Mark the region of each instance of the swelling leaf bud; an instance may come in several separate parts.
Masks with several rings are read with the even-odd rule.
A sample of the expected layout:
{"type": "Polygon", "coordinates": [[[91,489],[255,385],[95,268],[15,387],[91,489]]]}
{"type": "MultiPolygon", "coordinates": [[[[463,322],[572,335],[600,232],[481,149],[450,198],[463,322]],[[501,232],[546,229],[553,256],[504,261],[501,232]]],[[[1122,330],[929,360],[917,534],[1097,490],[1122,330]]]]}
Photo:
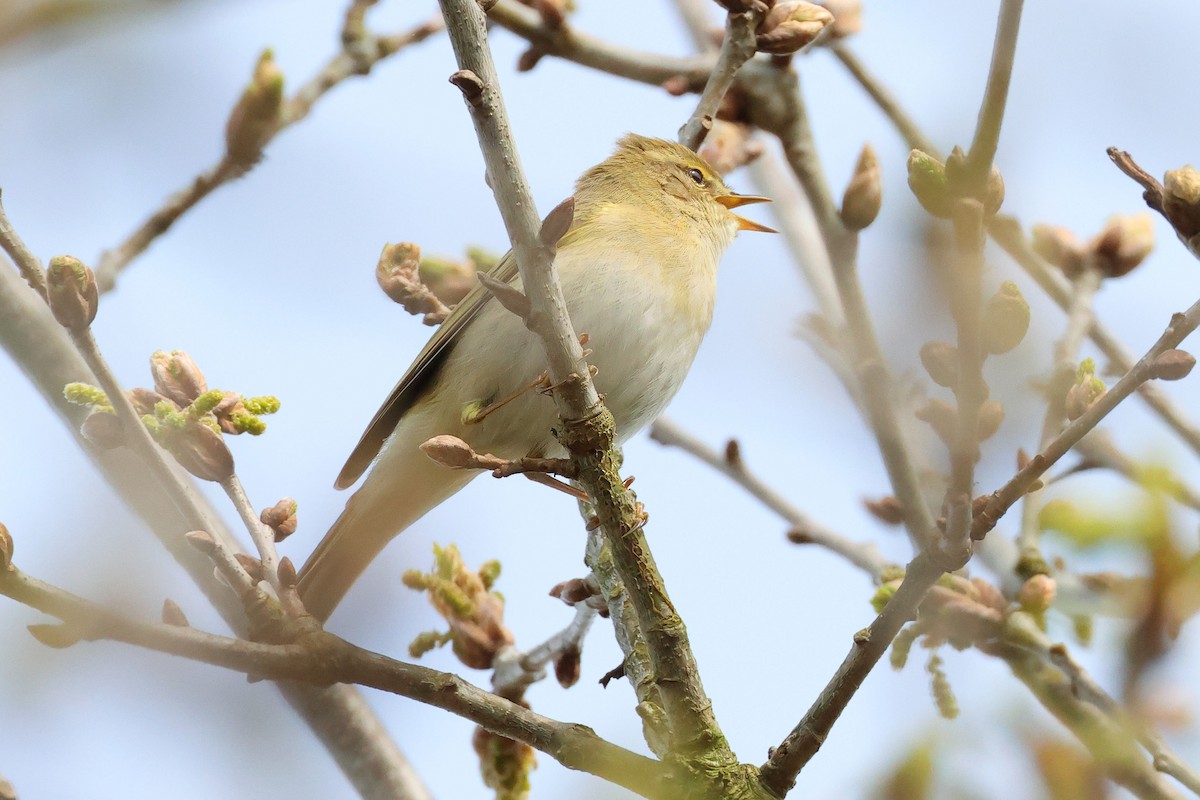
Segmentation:
{"type": "Polygon", "coordinates": [[[939,341],[929,341],[922,346],[919,353],[922,364],[933,381],[942,387],[954,389],[958,382],[958,357],[956,347],[950,343],[939,341]]]}
{"type": "Polygon", "coordinates": [[[826,43],[832,43],[860,32],[863,26],[862,19],[862,5],[861,0],[821,0],[820,4],[830,11],[834,18],[833,24],[826,39],[826,43]]]}
{"type": "Polygon", "coordinates": [[[1195,365],[1196,359],[1188,352],[1177,349],[1170,349],[1159,354],[1151,364],[1151,378],[1169,381],[1179,380],[1187,376],[1195,365]]]}
{"type": "Polygon", "coordinates": [[[95,410],[84,419],[79,432],[92,444],[102,449],[113,449],[125,444],[125,436],[121,422],[112,410],[95,410]]]}
{"type": "Polygon", "coordinates": [[[285,497],[269,508],[263,510],[260,515],[260,521],[271,529],[274,533],[274,539],[277,543],[282,541],[296,531],[298,525],[297,512],[297,504],[295,500],[289,497],[285,497]]]}
{"type": "Polygon", "coordinates": [[[182,408],[189,405],[208,389],[204,375],[188,354],[179,350],[168,352],[160,350],[153,353],[151,357],[151,370],[156,392],[182,408]]]}
{"type": "Polygon", "coordinates": [[[1050,608],[1056,596],[1056,581],[1046,574],[1036,574],[1027,579],[1018,592],[1017,599],[1023,610],[1036,615],[1042,614],[1050,608]]]}
{"type": "Polygon", "coordinates": [[[995,400],[987,400],[980,406],[977,422],[978,426],[977,431],[978,440],[982,442],[988,439],[997,432],[1005,416],[1003,405],[995,400]]]}
{"type": "Polygon", "coordinates": [[[1180,239],[1197,255],[1198,249],[1192,245],[1200,231],[1200,174],[1190,164],[1184,167],[1166,172],[1164,178],[1163,210],[1165,215],[1175,229],[1180,239]]]}
{"type": "Polygon", "coordinates": [[[78,629],[65,624],[36,624],[27,626],[29,633],[42,644],[53,649],[64,649],[72,646],[85,638],[78,629]]]}
{"type": "Polygon", "coordinates": [[[834,21],[833,15],[826,9],[812,3],[792,1],[777,3],[767,14],[758,28],[755,47],[761,52],[779,55],[793,54],[813,43],[834,21]]]}
{"type": "Polygon", "coordinates": [[[199,422],[192,422],[181,430],[167,434],[167,449],[173,454],[180,465],[193,475],[203,480],[222,482],[230,478],[234,473],[234,463],[232,455],[221,434],[212,428],[199,422]]]}
{"type": "Polygon", "coordinates": [[[244,167],[252,166],[260,159],[262,149],[278,129],[280,109],[282,105],[284,77],[274,61],[272,51],[268,49],[263,52],[256,65],[252,79],[232,111],[226,125],[226,144],[228,159],[244,167]]]}
{"type": "Polygon", "coordinates": [[[555,678],[564,689],[569,689],[578,682],[581,674],[581,654],[578,648],[574,647],[560,652],[554,660],[555,678]]]}
{"type": "Polygon", "coordinates": [[[95,277],[92,271],[78,259],[70,256],[59,256],[52,258],[47,269],[47,299],[55,319],[70,331],[78,333],[87,329],[96,316],[98,304],[98,292],[95,277]]]}
{"type": "Polygon", "coordinates": [[[1033,251],[1051,264],[1061,269],[1067,277],[1073,278],[1080,274],[1083,267],[1084,247],[1073,233],[1064,227],[1045,224],[1038,224],[1033,227],[1031,234],[1031,244],[1033,251]]]}
{"type": "Polygon", "coordinates": [[[1074,385],[1068,390],[1065,400],[1065,411],[1069,420],[1073,421],[1084,414],[1092,405],[1107,393],[1106,387],[1102,380],[1095,376],[1095,362],[1091,359],[1085,359],[1080,365],[1074,385]]]}
{"type": "Polygon", "coordinates": [[[875,153],[869,144],[865,144],[861,151],[851,180],[844,194],[840,215],[843,223],[849,230],[860,231],[869,226],[876,218],[880,210],[882,198],[881,176],[878,161],[875,153]]]}
{"type": "Polygon", "coordinates": [[[938,436],[946,446],[952,447],[957,437],[958,414],[955,407],[943,400],[931,398],[926,404],[915,412],[917,418],[929,424],[938,436]]]}
{"type": "Polygon", "coordinates": [[[987,301],[983,314],[982,324],[985,350],[991,354],[1001,354],[1011,351],[1022,341],[1028,330],[1030,322],[1030,308],[1015,283],[1007,280],[987,301]]]}
{"type": "Polygon", "coordinates": [[[420,445],[420,449],[430,458],[441,465],[453,468],[464,468],[474,463],[475,452],[460,438],[448,435],[440,435],[431,438],[420,445]]]}
{"type": "Polygon", "coordinates": [[[1124,276],[1141,264],[1154,248],[1153,221],[1147,212],[1128,216],[1116,215],[1109,219],[1101,232],[1087,244],[1087,254],[1098,269],[1107,277],[1112,278],[1124,276]]]}
{"type": "Polygon", "coordinates": [[[914,149],[910,153],[907,165],[908,169],[908,184],[914,195],[926,211],[937,218],[947,219],[951,216],[953,199],[948,189],[945,167],[940,161],[921,151],[914,149]]]}

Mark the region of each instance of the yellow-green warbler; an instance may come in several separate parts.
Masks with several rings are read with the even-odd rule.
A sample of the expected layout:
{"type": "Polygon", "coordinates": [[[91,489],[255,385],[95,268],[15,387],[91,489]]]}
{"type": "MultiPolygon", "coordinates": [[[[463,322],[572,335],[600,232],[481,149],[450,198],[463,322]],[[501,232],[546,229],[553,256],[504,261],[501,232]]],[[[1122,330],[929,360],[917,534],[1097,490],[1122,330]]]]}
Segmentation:
{"type": "MultiPolygon", "coordinates": [[[[734,194],[706,161],[677,143],[630,134],[621,139],[614,155],[586,172],[576,183],[573,223],[558,244],[555,264],[574,329],[588,334],[597,385],[614,417],[621,442],[653,420],[678,390],[710,325],[715,300],[717,262],[739,230],[773,230],[732,213],[731,208],[765,199],[734,194]]],[[[477,476],[480,470],[454,470],[433,462],[420,449],[420,444],[439,434],[457,435],[477,451],[507,458],[564,454],[551,432],[557,420],[554,404],[536,392],[525,392],[482,420],[472,422],[469,412],[518,392],[544,370],[542,347],[520,320],[476,286],[440,326],[370,424],[336,481],[338,489],[352,485],[378,456],[377,463],[301,571],[299,590],[310,613],[325,620],[360,574],[388,541],[477,476]]],[[[509,253],[491,273],[506,283],[516,280],[516,263],[509,253]]]]}

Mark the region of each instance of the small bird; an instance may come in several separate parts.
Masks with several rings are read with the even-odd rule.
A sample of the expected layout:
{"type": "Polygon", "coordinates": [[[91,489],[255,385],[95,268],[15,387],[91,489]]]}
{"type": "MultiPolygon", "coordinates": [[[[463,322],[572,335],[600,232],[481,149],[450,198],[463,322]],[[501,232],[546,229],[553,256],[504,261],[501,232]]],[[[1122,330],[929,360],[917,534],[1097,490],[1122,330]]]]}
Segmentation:
{"type": "MultiPolygon", "coordinates": [[[[673,142],[628,133],[608,159],[584,173],[575,185],[573,222],[558,244],[555,264],[570,317],[577,332],[587,333],[597,388],[614,417],[619,443],[640,430],[659,414],[681,386],[713,317],[718,261],[739,230],[775,231],[731,212],[733,208],[767,198],[737,195],[699,155],[673,142]]],[[[440,433],[458,436],[475,450],[507,458],[566,455],[551,431],[558,420],[554,404],[535,390],[520,393],[545,370],[542,346],[517,316],[500,306],[482,286],[476,286],[443,322],[374,417],[334,483],[339,490],[353,485],[375,460],[376,464],[300,572],[299,591],[309,612],[325,621],[360,574],[390,540],[480,474],[480,470],[448,468],[429,459],[419,446],[440,433]],[[477,422],[472,414],[514,394],[515,398],[477,422]]],[[[510,251],[490,273],[495,279],[519,285],[516,263],[510,251]]]]}

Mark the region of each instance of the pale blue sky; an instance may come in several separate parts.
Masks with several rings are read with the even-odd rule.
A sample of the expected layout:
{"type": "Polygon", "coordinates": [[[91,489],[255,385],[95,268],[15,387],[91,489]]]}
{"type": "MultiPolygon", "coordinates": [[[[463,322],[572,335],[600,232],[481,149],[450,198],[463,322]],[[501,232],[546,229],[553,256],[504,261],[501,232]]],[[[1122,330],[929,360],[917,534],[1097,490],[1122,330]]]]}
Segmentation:
{"type": "MultiPolygon", "coordinates": [[[[103,304],[94,330],[106,355],[126,385],[146,385],[148,354],[159,347],[187,349],[219,388],[279,395],[284,405],[262,439],[233,441],[239,471],[257,507],[289,494],[300,501],[301,530],[282,550],[301,561],[345,501],[330,483],[362,427],[429,332],[379,293],[372,268],[384,242],[413,239],[429,253],[458,253],[466,243],[506,247],[468,118],[447,78],[455,64],[440,36],[343,85],[270,147],[264,165],[203,203],[134,265],[103,304]]],[[[163,199],[219,157],[225,117],[263,46],[271,46],[292,87],[311,74],[336,46],[342,3],[197,3],[38,34],[0,51],[0,184],[12,222],[39,256],[69,253],[94,262],[163,199]]],[[[0,601],[0,770],[25,798],[341,797],[350,791],[330,759],[269,686],[211,667],[103,642],[50,651],[23,632],[40,614],[0,601]]],[[[717,713],[741,759],[757,764],[799,718],[870,617],[868,581],[834,556],[783,542],[784,524],[704,467],[640,438],[628,446],[625,463],[652,515],[650,542],[688,628],[717,713]]],[[[1052,221],[1091,236],[1110,213],[1140,210],[1140,191],[1109,164],[1103,149],[1113,143],[1131,151],[1155,174],[1195,159],[1200,110],[1190,61],[1200,5],[1161,0],[1132,6],[1116,2],[1028,2],[998,162],[1008,182],[1007,210],[1027,222],[1052,221]]],[[[748,233],[725,259],[715,325],[670,414],[713,444],[738,436],[749,463],[815,518],[903,560],[904,543],[862,511],[861,498],[887,492],[877,453],[831,374],[791,332],[813,303],[779,241],[748,233]]],[[[0,415],[0,517],[16,539],[17,563],[34,575],[149,618],[169,594],[200,627],[223,628],[159,545],[127,515],[22,375],[0,355],[5,414],[0,415]]],[[[572,502],[525,481],[480,479],[392,545],[332,619],[330,628],[365,646],[400,655],[414,634],[439,624],[429,606],[395,581],[401,569],[429,564],[431,542],[457,542],[472,564],[500,557],[510,624],[522,645],[533,645],[569,621],[569,611],[545,594],[556,581],[582,574],[582,533],[572,502]]],[[[1027,771],[993,721],[1029,717],[1054,729],[999,663],[970,652],[945,658],[964,713],[956,724],[936,721],[921,664],[873,673],[801,780],[805,798],[861,797],[881,766],[926,730],[947,743],[946,775],[983,797],[1022,796],[1011,781],[1027,771]]],[[[913,228],[917,213],[904,185],[906,148],[828,54],[820,51],[798,62],[831,183],[842,186],[863,140],[875,144],[884,169],[884,214],[863,239],[861,267],[883,340],[901,370],[915,369],[920,341],[949,333],[929,292],[913,228]]],[[[695,103],[547,58],[529,75],[513,72],[521,42],[499,30],[493,38],[513,125],[539,208],[549,210],[624,131],[672,137],[695,103]]],[[[852,44],[944,149],[969,141],[986,70],[997,3],[867,3],[866,31],[852,44]]],[[[371,699],[438,798],[482,798],[467,722],[403,698],[372,694],[371,699]]],[[[1195,263],[1156,221],[1162,248],[1145,268],[1100,294],[1101,315],[1140,351],[1200,292],[1195,263]]],[[[535,710],[588,725],[625,746],[644,751],[629,686],[595,684],[621,657],[604,622],[586,642],[581,683],[568,692],[548,681],[530,691],[535,710]]],[[[676,54],[690,47],[668,3],[582,1],[576,25],[628,45],[676,54]]],[[[979,489],[988,490],[1010,475],[1014,448],[1034,441],[1039,420],[1024,377],[992,386],[1010,405],[1002,435],[985,450],[979,489]]],[[[1138,457],[1166,459],[1199,484],[1195,457],[1180,450],[1135,402],[1114,417],[1120,443],[1138,457]]],[[[534,797],[625,797],[621,792],[540,757],[534,797]]],[[[1044,371],[1062,314],[1035,300],[1034,334],[1010,359],[1023,377],[1044,371]]],[[[399,28],[427,15],[434,4],[385,2],[371,18],[381,29],[399,28]]],[[[1196,654],[1196,632],[1188,628],[1182,653],[1166,669],[1191,700],[1199,687],[1182,656],[1196,654]]],[[[998,257],[988,281],[1015,278],[1032,298],[1037,291],[998,257]]],[[[1200,407],[1195,379],[1169,389],[1189,410],[1200,407]]],[[[1200,755],[1194,730],[1176,741],[1194,764],[1200,755]]],[[[424,663],[459,671],[449,653],[434,653],[424,663]]],[[[1123,498],[1119,482],[1090,483],[1123,498]]],[[[734,188],[751,191],[748,175],[737,174],[734,188]]]]}

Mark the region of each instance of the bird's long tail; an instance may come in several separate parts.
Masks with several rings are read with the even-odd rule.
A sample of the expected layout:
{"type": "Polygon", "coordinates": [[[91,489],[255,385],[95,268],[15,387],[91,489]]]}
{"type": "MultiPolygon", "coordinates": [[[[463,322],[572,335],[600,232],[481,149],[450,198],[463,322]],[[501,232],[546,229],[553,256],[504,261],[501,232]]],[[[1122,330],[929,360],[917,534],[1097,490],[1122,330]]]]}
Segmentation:
{"type": "MultiPolygon", "coordinates": [[[[300,571],[298,589],[308,611],[323,622],[328,618],[354,582],[389,541],[480,473],[475,470],[454,470],[433,462],[418,449],[419,441],[392,441],[362,486],[348,501],[344,510],[300,571]]],[[[404,437],[405,431],[401,430],[395,436],[404,437]]]]}

